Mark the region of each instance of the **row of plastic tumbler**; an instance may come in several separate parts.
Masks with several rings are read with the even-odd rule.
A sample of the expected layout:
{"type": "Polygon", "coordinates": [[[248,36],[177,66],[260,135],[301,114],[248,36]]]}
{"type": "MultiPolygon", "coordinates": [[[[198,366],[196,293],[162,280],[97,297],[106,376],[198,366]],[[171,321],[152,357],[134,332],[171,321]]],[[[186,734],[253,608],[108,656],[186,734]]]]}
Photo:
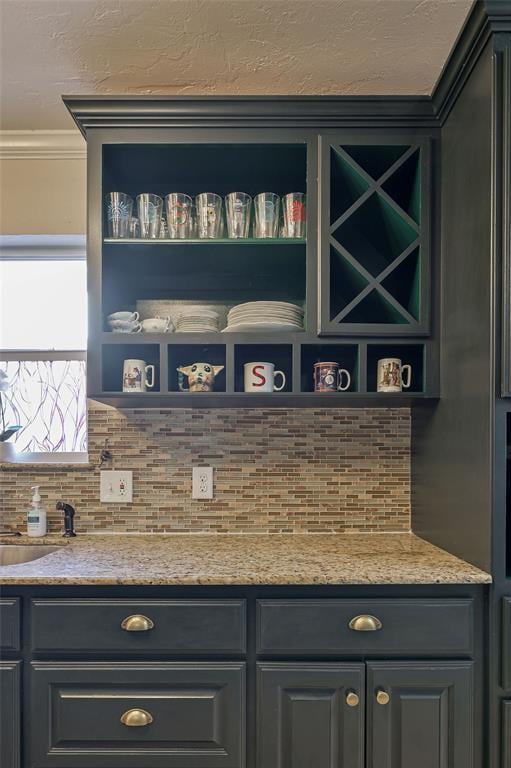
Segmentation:
{"type": "MultiPolygon", "coordinates": [[[[165,198],[149,193],[139,194],[136,199],[137,216],[133,215],[135,200],[124,192],[109,192],[106,197],[108,228],[108,237],[117,238],[140,237],[146,239],[166,238],[175,239],[188,239],[192,238],[211,239],[222,238],[225,232],[224,217],[224,202],[220,196],[214,193],[201,193],[194,199],[183,193],[170,193],[165,198]],[[165,205],[166,219],[162,218],[165,205]]],[[[256,238],[304,238],[306,230],[306,198],[304,193],[289,193],[280,198],[276,193],[261,193],[252,198],[244,192],[232,192],[225,196],[225,220],[228,238],[241,239],[252,236],[256,238]]]]}

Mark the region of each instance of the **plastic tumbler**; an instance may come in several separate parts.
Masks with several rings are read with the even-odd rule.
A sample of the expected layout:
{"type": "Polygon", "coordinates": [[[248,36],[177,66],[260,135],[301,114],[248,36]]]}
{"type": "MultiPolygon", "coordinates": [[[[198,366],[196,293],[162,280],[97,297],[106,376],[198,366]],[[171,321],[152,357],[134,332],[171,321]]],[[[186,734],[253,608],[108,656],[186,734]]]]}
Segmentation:
{"type": "Polygon", "coordinates": [[[162,198],[157,195],[149,193],[143,193],[137,196],[137,207],[141,238],[148,239],[154,239],[159,237],[160,231],[163,202],[162,198]]]}
{"type": "Polygon", "coordinates": [[[241,238],[246,238],[249,236],[250,218],[252,199],[248,194],[241,192],[233,192],[226,195],[225,200],[228,238],[232,239],[241,238]]]}
{"type": "Polygon", "coordinates": [[[198,229],[198,235],[200,239],[211,239],[220,238],[222,234],[222,198],[214,193],[201,193],[196,198],[198,229]]]}
{"type": "Polygon", "coordinates": [[[255,231],[254,233],[256,238],[274,238],[278,237],[280,199],[278,195],[273,193],[260,193],[254,198],[255,218],[255,231]]]}
{"type": "Polygon", "coordinates": [[[290,193],[283,196],[282,202],[283,208],[283,227],[282,236],[286,238],[304,238],[306,233],[306,197],[304,193],[290,193]]]}
{"type": "Polygon", "coordinates": [[[193,202],[191,197],[183,193],[170,193],[165,197],[166,205],[166,214],[169,239],[185,239],[190,237],[190,225],[191,211],[193,202]]]}
{"type": "Polygon", "coordinates": [[[133,208],[133,199],[125,193],[121,192],[111,192],[106,195],[108,231],[108,236],[112,238],[126,238],[130,236],[130,226],[133,208]]]}

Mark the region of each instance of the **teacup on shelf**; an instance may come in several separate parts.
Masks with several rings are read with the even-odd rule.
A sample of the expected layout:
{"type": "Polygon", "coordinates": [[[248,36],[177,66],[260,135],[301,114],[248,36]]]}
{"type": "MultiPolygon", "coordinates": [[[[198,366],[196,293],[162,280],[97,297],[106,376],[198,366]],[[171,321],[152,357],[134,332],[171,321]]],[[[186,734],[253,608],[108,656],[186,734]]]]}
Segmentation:
{"type": "Polygon", "coordinates": [[[140,333],[142,329],[141,323],[137,321],[133,322],[118,320],[110,321],[109,319],[108,324],[111,331],[117,333],[140,333]]]}
{"type": "Polygon", "coordinates": [[[165,333],[170,332],[174,330],[174,328],[169,317],[159,318],[161,317],[156,317],[152,318],[148,318],[140,322],[143,333],[165,333]]]}

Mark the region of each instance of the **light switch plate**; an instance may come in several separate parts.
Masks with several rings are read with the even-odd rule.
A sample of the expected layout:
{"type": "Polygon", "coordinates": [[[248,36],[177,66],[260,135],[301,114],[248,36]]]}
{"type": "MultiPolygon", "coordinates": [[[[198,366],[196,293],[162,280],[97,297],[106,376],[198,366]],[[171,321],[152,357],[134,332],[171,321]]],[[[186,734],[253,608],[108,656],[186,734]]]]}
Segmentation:
{"type": "Polygon", "coordinates": [[[133,479],[133,471],[111,470],[100,472],[100,502],[107,503],[132,503],[133,479]]]}

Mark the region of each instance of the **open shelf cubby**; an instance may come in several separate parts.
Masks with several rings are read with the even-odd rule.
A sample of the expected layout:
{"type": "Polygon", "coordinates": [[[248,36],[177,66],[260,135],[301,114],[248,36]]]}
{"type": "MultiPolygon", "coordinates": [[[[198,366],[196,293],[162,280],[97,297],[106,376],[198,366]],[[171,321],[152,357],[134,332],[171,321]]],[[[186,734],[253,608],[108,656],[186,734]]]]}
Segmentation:
{"type": "Polygon", "coordinates": [[[400,333],[420,335],[428,331],[429,313],[428,289],[429,267],[429,249],[428,222],[423,220],[423,200],[425,183],[423,172],[425,146],[408,144],[384,145],[354,145],[332,144],[329,151],[330,173],[330,211],[328,219],[329,251],[323,257],[328,259],[327,282],[328,309],[323,314],[321,332],[336,334],[400,333]]]}
{"type": "MultiPolygon", "coordinates": [[[[403,365],[407,364],[411,366],[411,385],[409,389],[403,390],[403,394],[408,393],[421,393],[425,392],[425,348],[423,344],[368,344],[367,349],[367,388],[368,392],[377,392],[377,369],[379,360],[385,358],[395,358],[400,359],[403,365]]],[[[391,398],[402,393],[387,393],[391,398]]]]}
{"type": "MultiPolygon", "coordinates": [[[[222,370],[217,374],[214,380],[214,393],[226,392],[226,347],[222,344],[191,344],[168,345],[168,372],[169,392],[180,392],[179,384],[180,378],[177,368],[191,366],[198,363],[213,366],[223,366],[222,370]]],[[[183,387],[188,388],[189,382],[185,375],[181,379],[183,387]]],[[[193,393],[199,395],[204,393],[193,393]]]]}
{"type": "MultiPolygon", "coordinates": [[[[281,391],[273,393],[277,395],[285,392],[290,393],[293,387],[293,348],[291,344],[270,343],[266,344],[248,344],[236,344],[234,350],[234,386],[235,392],[244,392],[244,368],[245,364],[258,362],[273,363],[276,371],[282,371],[285,377],[285,385],[281,391]]],[[[277,386],[281,387],[281,378],[277,377],[276,382],[277,386]]]]}
{"type": "MultiPolygon", "coordinates": [[[[152,389],[148,389],[148,393],[156,393],[160,391],[160,348],[158,344],[150,343],[119,343],[119,344],[102,345],[102,387],[104,392],[123,392],[123,369],[124,361],[129,359],[142,361],[149,365],[155,365],[155,383],[152,389]]],[[[125,395],[130,398],[134,393],[129,392],[125,395]]]]}
{"type": "MultiPolygon", "coordinates": [[[[357,344],[343,344],[305,344],[301,346],[300,379],[301,392],[314,392],[314,364],[320,362],[336,362],[343,369],[349,372],[351,382],[347,392],[359,392],[359,348],[357,344]]],[[[332,393],[316,393],[329,395],[332,393]]]]}

